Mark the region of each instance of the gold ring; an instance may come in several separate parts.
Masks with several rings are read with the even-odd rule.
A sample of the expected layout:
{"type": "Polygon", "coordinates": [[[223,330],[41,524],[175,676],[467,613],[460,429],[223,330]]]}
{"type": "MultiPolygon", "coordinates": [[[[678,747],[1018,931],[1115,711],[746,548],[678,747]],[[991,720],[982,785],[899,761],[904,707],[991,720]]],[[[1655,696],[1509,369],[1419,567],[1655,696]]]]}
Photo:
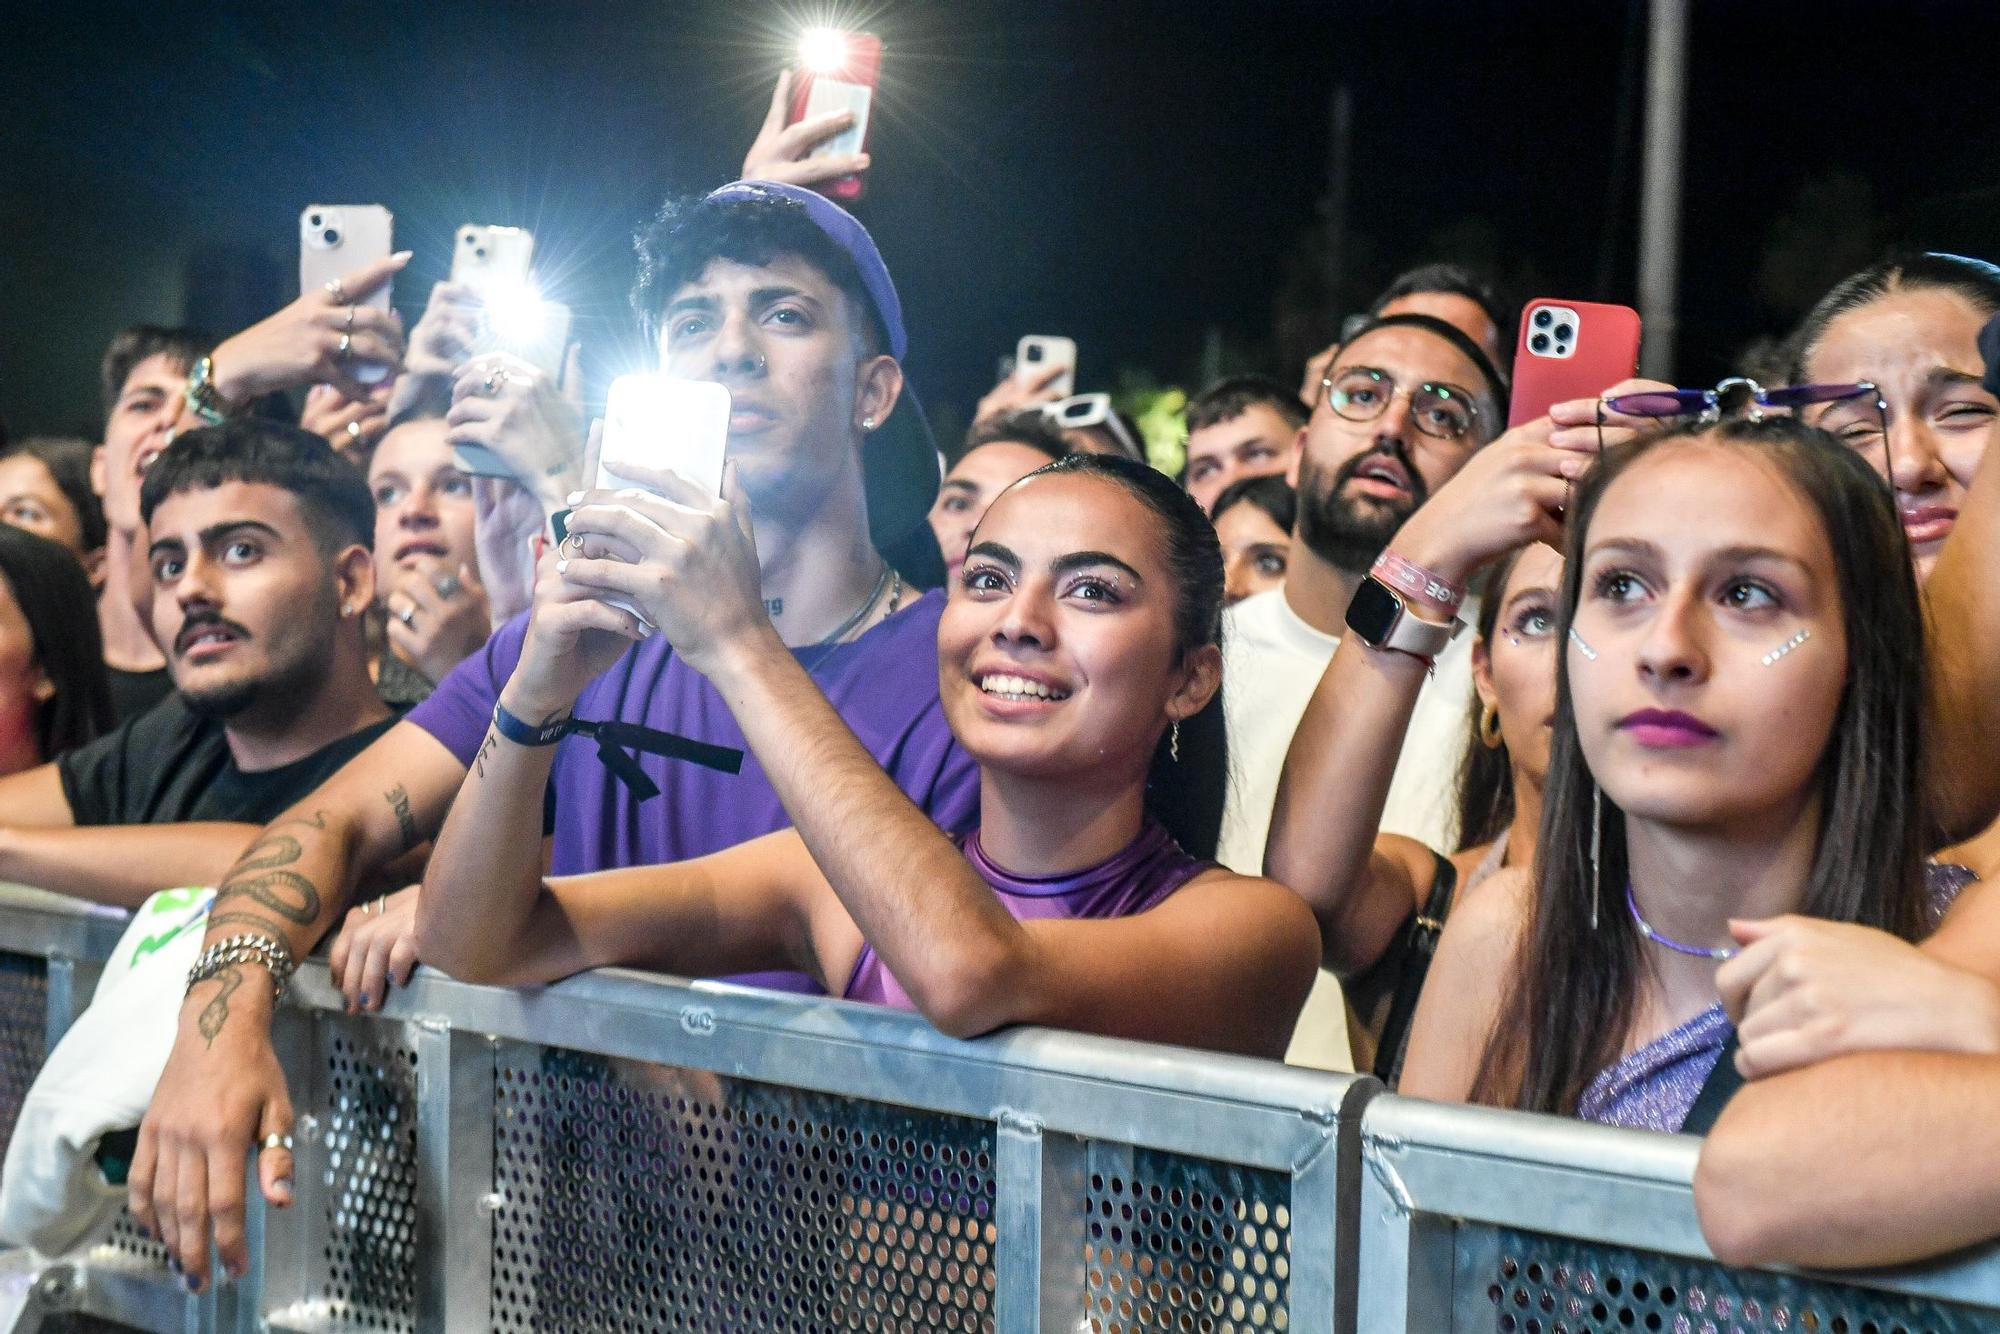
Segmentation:
{"type": "Polygon", "coordinates": [[[289,1152],[293,1149],[293,1137],[289,1134],[274,1133],[264,1137],[259,1146],[259,1152],[275,1149],[280,1149],[289,1152]]]}

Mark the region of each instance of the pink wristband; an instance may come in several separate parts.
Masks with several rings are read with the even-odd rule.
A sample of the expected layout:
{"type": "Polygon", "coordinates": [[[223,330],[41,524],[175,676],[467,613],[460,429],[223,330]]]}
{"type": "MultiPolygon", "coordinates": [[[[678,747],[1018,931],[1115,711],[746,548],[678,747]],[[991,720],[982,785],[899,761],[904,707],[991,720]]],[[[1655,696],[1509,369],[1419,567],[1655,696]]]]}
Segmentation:
{"type": "Polygon", "coordinates": [[[1384,550],[1370,570],[1373,576],[1408,596],[1425,602],[1444,612],[1448,617],[1456,614],[1465,596],[1465,589],[1400,556],[1392,550],[1384,550]]]}

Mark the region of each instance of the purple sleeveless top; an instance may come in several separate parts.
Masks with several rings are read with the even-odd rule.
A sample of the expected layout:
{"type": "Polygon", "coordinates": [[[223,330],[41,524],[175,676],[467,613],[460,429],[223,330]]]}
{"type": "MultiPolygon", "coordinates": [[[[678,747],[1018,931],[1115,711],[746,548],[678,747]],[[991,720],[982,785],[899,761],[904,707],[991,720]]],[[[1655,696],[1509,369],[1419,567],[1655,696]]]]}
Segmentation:
{"type": "MultiPolygon", "coordinates": [[[[975,831],[956,840],[967,859],[1016,920],[1059,919],[1107,919],[1135,915],[1159,904],[1197,875],[1215,865],[1186,854],[1159,823],[1149,818],[1136,839],[1119,854],[1097,865],[1061,876],[1034,878],[1015,876],[986,858],[975,831]]],[[[844,998],[909,1010],[916,1007],[871,946],[865,944],[843,993],[844,998]]]]}
{"type": "MultiPolygon", "coordinates": [[[[1579,1097],[1577,1118],[1614,1126],[1679,1133],[1734,1029],[1720,1003],[1628,1054],[1598,1075],[1579,1097]]],[[[1962,890],[1977,877],[1964,866],[1932,862],[1924,866],[1932,928],[1941,921],[1962,890]]]]}

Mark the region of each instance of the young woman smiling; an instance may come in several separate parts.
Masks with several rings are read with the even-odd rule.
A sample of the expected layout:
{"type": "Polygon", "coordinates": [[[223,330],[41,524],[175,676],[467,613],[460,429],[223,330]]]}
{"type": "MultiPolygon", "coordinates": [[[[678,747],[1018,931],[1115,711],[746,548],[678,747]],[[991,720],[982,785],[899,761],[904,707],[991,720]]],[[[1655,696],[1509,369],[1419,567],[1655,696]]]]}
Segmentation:
{"type": "Polygon", "coordinates": [[[1554,734],[1535,875],[1509,871],[1450,918],[1417,1016],[1402,1087],[1415,1095],[1492,1103],[1655,1129],[1681,1129],[1731,1032],[1716,986],[1717,966],[1736,951],[1731,921],[1794,913],[1876,927],[1913,940],[1934,924],[1945,893],[1928,893],[1922,867],[1921,734],[1923,623],[1900,525],[1889,495],[1857,455],[1800,421],[1781,419],[1692,427],[1613,448],[1577,487],[1569,512],[1554,734]]]}
{"type": "Polygon", "coordinates": [[[1220,685],[1221,555],[1202,512],[1162,474],[1120,459],[1076,455],[1039,469],[1001,494],[981,522],[938,628],[941,700],[953,733],[980,764],[980,825],[961,841],[945,835],[895,787],[823,698],[763,613],[746,501],[731,477],[719,502],[665,473],[651,480],[666,499],[593,492],[570,516],[565,555],[544,572],[520,664],[502,693],[496,720],[445,824],[417,903],[418,952],[423,960],[470,980],[526,985],[613,963],[700,974],[796,968],[832,994],[919,1010],[943,1031],[966,1036],[1024,1022],[1269,1056],[1281,1054],[1312,977],[1319,941],[1306,905],[1278,884],[1225,871],[1187,855],[1149,810],[1149,776],[1175,766],[1179,725],[1205,708],[1220,685]],[[726,699],[796,826],[696,861],[545,881],[513,833],[539,810],[552,747],[520,742],[565,717],[583,686],[651,628],[602,597],[627,599],[726,699]]]}

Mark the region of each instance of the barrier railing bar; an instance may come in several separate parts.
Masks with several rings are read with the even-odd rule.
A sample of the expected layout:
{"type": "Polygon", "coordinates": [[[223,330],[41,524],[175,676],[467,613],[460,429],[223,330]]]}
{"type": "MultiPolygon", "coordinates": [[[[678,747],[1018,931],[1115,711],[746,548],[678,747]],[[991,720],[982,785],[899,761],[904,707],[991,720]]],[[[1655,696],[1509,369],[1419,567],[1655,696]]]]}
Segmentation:
{"type": "Polygon", "coordinates": [[[493,1212],[500,1202],[492,1198],[495,1074],[494,1044],[484,1036],[422,1024],[414,1037],[418,1053],[417,1187],[417,1257],[444,1256],[448,1262],[418,1264],[417,1326],[424,1329],[491,1329],[493,1212]]]}
{"type": "MultiPolygon", "coordinates": [[[[464,985],[422,968],[407,987],[393,991],[381,1017],[421,1022],[447,1016],[455,1028],[506,1039],[677,1066],[941,1113],[985,1117],[997,1106],[1032,1106],[1047,1130],[1089,1138],[1135,1140],[1166,1151],[1288,1172],[1334,1119],[1356,1079],[1229,1057],[1038,1030],[1003,1033],[972,1043],[946,1037],[915,1016],[837,1000],[812,1001],[708,983],[683,983],[634,974],[588,974],[533,991],[519,992],[464,985]]],[[[336,1012],[343,1004],[322,963],[308,961],[294,978],[293,995],[300,1005],[336,1012]]]]}
{"type": "Polygon", "coordinates": [[[264,1243],[258,1271],[251,1275],[272,1329],[300,1328],[289,1321],[303,1315],[310,1296],[309,1278],[313,1223],[325,1209],[325,1186],[321,1172],[313,1170],[321,1127],[314,1110],[318,1105],[318,1021],[313,1014],[283,1006],[274,1015],[273,1040],[295,1108],[293,1203],[282,1210],[266,1206],[259,1190],[247,1205],[257,1216],[264,1243]]]}
{"type": "Polygon", "coordinates": [[[1358,1130],[1365,1107],[1383,1091],[1373,1080],[1357,1080],[1349,1090],[1336,1120],[1325,1126],[1326,1134],[1317,1147],[1294,1165],[1291,1192],[1290,1327],[1294,1330],[1352,1332],[1357,1328],[1355,1290],[1358,1279],[1355,1239],[1359,1204],[1360,1140],[1358,1130]]]}
{"type": "Polygon", "coordinates": [[[1086,1193],[1085,1143],[1070,1136],[1045,1133],[1037,1119],[1002,1107],[996,1113],[996,1218],[995,1277],[996,1329],[1002,1334],[1023,1334],[1074,1327],[1085,1304],[1083,1258],[1085,1218],[1082,1203],[1086,1193]]]}

